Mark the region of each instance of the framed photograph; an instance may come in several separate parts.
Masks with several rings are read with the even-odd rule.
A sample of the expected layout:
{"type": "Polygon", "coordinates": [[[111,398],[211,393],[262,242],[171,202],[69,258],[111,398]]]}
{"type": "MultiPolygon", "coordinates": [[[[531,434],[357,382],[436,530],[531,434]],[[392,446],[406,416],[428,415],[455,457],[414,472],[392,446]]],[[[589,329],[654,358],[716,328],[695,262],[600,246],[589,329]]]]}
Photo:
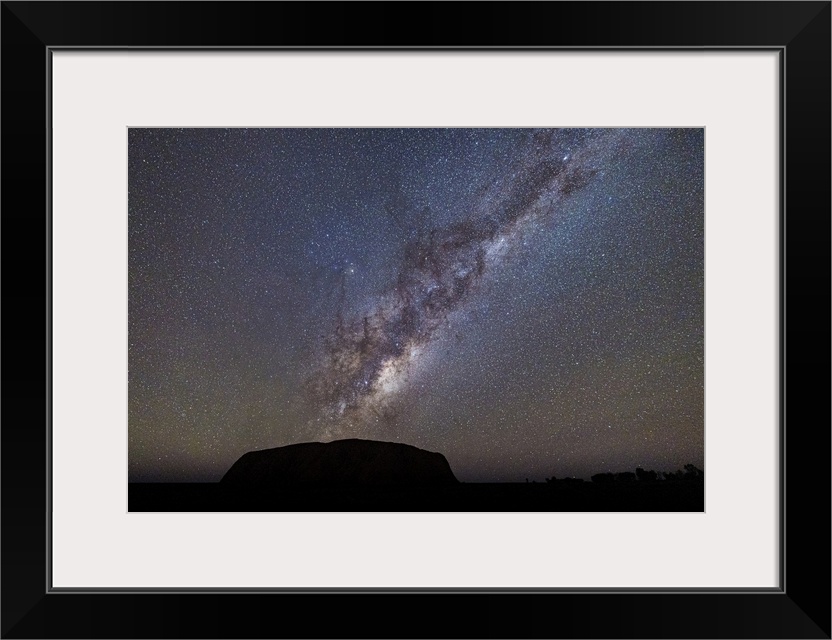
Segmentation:
{"type": "Polygon", "coordinates": [[[4,185],[6,336],[6,415],[3,437],[3,637],[224,637],[444,635],[527,637],[830,637],[829,429],[814,426],[828,415],[828,379],[807,354],[828,353],[830,162],[830,3],[553,3],[481,5],[477,21],[452,19],[454,4],[327,6],[286,3],[10,3],[3,3],[4,185]],[[370,16],[413,25],[413,31],[369,31],[370,16]],[[392,616],[414,621],[398,633],[374,613],[382,601],[392,616]],[[430,620],[450,617],[456,626],[438,631],[430,620]]]}

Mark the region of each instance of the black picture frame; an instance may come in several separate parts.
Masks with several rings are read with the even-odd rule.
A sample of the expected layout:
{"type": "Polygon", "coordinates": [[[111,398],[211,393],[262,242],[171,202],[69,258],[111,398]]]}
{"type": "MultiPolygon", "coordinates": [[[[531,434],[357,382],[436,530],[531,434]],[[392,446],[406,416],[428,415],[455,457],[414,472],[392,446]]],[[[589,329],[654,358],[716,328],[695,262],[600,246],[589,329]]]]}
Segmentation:
{"type": "Polygon", "coordinates": [[[2,2],[2,300],[4,304],[2,385],[2,634],[3,638],[250,637],[383,637],[830,638],[830,435],[829,422],[830,218],[830,2],[751,2],[352,3],[184,2],[2,2]],[[49,487],[49,270],[49,77],[51,51],[64,47],[83,48],[299,48],[601,48],[621,50],[679,48],[704,50],[766,49],[779,51],[781,78],[781,208],[780,285],[781,541],[780,587],[772,590],[594,590],[550,592],[391,592],[235,593],[216,590],[205,592],[56,593],[50,589],[48,569],[49,487]]]}

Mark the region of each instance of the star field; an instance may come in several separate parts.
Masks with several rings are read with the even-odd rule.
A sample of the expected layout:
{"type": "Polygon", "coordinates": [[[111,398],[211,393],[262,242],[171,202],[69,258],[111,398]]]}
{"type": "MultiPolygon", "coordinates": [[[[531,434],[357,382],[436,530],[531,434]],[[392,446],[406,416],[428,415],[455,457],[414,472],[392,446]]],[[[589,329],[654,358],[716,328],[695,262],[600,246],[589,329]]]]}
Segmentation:
{"type": "Polygon", "coordinates": [[[672,471],[689,462],[704,467],[704,131],[693,129],[129,129],[129,468],[131,481],[214,481],[247,451],[313,440],[356,437],[403,442],[444,454],[460,481],[519,481],[643,468],[672,471]]]}

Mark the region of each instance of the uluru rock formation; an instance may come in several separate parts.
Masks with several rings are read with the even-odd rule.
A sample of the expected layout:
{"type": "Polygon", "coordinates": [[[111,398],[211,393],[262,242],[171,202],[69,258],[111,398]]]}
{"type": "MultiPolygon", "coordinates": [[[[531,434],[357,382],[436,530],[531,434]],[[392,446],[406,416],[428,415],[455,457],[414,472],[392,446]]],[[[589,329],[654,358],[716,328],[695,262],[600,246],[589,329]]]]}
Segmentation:
{"type": "Polygon", "coordinates": [[[222,484],[228,487],[260,490],[299,487],[326,486],[436,486],[457,484],[457,480],[444,456],[439,453],[427,451],[405,444],[357,439],[346,439],[325,443],[311,442],[246,453],[234,463],[222,479],[222,484]]]}

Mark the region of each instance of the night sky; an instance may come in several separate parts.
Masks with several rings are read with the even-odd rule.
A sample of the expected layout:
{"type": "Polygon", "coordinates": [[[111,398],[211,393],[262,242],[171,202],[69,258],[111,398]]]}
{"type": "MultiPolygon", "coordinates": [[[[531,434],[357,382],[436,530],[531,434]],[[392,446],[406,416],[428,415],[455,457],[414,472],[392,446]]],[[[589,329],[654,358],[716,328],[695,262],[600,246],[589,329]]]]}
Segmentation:
{"type": "Polygon", "coordinates": [[[671,471],[691,462],[704,469],[704,130],[700,129],[129,129],[129,480],[134,481],[216,481],[246,451],[303,442],[355,437],[407,443],[444,454],[461,481],[522,481],[644,468],[671,471]]]}

